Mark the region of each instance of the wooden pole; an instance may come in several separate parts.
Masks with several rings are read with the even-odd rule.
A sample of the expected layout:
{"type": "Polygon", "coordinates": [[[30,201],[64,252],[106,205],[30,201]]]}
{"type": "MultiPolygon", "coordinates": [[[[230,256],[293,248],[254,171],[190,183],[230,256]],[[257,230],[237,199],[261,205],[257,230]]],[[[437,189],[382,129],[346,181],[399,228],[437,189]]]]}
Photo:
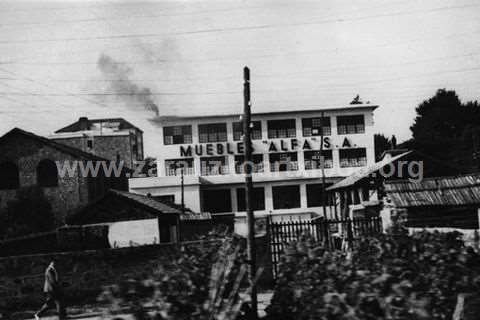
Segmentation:
{"type": "Polygon", "coordinates": [[[251,289],[251,302],[252,312],[254,319],[258,318],[257,294],[255,276],[256,278],[256,259],[255,232],[254,212],[252,206],[252,194],[253,190],[252,171],[252,156],[251,133],[251,112],[250,89],[250,71],[248,67],[244,67],[244,108],[243,125],[244,159],[245,185],[245,198],[248,234],[247,239],[247,254],[250,266],[249,271],[249,278],[251,289]]]}
{"type": "Polygon", "coordinates": [[[324,141],[323,143],[324,137],[323,125],[324,117],[324,113],[322,110],[321,117],[321,123],[320,154],[320,161],[322,177],[322,193],[321,198],[322,196],[322,201],[323,215],[325,220],[327,220],[326,205],[326,192],[325,187],[326,183],[325,174],[325,166],[324,164],[325,160],[323,155],[323,151],[324,141]]]}

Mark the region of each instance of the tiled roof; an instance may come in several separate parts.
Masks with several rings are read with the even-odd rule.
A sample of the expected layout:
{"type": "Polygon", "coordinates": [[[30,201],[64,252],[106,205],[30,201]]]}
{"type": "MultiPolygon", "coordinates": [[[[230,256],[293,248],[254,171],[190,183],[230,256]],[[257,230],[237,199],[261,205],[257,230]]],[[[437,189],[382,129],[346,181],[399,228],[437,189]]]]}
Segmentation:
{"type": "Polygon", "coordinates": [[[19,134],[27,137],[49,146],[59,151],[70,155],[80,159],[89,160],[107,161],[106,159],[97,156],[90,153],[85,152],[79,149],[68,146],[54,141],[49,139],[24,130],[18,128],[14,128],[1,137],[0,138],[0,143],[7,140],[11,136],[19,134]]]}
{"type": "Polygon", "coordinates": [[[385,183],[385,190],[388,197],[396,207],[440,206],[480,205],[480,173],[457,176],[445,177],[427,178],[417,182],[405,180],[399,181],[393,181],[385,183]]]}
{"type": "MultiPolygon", "coordinates": [[[[86,119],[88,122],[89,127],[93,124],[97,123],[114,122],[119,122],[120,124],[119,130],[120,129],[139,129],[137,130],[142,131],[137,127],[123,118],[106,118],[102,119],[86,119]]],[[[56,133],[73,132],[81,131],[83,130],[80,124],[80,120],[77,121],[67,126],[56,131],[54,132],[56,133]]]]}
{"type": "Polygon", "coordinates": [[[175,214],[181,214],[181,210],[172,206],[168,205],[164,203],[147,196],[139,194],[123,191],[114,190],[110,190],[110,192],[129,199],[133,200],[153,209],[159,211],[160,213],[175,214]]]}
{"type": "Polygon", "coordinates": [[[145,195],[110,189],[106,195],[78,211],[74,216],[69,219],[69,224],[77,225],[103,223],[121,221],[157,218],[163,218],[169,220],[176,220],[179,215],[181,220],[207,220],[212,218],[208,215],[195,213],[188,209],[186,209],[183,215],[180,206],[172,204],[167,204],[145,195]]]}

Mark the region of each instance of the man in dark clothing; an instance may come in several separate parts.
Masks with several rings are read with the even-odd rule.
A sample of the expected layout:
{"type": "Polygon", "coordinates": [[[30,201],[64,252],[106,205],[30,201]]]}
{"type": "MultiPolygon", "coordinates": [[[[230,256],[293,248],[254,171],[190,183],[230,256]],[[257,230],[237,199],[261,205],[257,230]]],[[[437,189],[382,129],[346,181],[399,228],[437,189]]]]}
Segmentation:
{"type": "Polygon", "coordinates": [[[62,293],[61,288],[59,284],[58,274],[55,268],[55,263],[56,262],[52,261],[47,268],[45,272],[45,277],[44,288],[43,290],[46,295],[46,302],[41,308],[35,315],[35,319],[39,320],[41,315],[45,312],[55,304],[58,314],[60,320],[66,319],[66,314],[62,299],[62,293]]]}

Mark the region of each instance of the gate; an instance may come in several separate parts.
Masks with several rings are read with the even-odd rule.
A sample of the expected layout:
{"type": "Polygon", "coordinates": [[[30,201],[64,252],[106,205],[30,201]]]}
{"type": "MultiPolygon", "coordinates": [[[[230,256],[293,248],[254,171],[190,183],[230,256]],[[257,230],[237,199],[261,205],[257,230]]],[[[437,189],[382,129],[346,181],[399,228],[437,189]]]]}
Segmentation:
{"type": "Polygon", "coordinates": [[[268,225],[268,229],[271,252],[272,256],[273,274],[275,279],[277,277],[280,258],[286,245],[291,242],[298,240],[300,236],[307,235],[311,237],[316,241],[322,243],[325,248],[329,250],[340,250],[357,238],[361,236],[378,234],[382,232],[382,221],[380,217],[372,217],[368,218],[358,218],[338,220],[327,220],[321,219],[313,220],[285,221],[273,222],[269,218],[268,225]]]}

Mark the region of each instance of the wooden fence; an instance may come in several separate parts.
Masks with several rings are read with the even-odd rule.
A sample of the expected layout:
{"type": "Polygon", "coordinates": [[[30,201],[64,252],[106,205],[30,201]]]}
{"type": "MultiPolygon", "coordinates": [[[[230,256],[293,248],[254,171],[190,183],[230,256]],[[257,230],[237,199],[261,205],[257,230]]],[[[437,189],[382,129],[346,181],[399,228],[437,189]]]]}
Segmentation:
{"type": "Polygon", "coordinates": [[[380,217],[372,217],[370,218],[360,218],[337,220],[329,220],[319,219],[315,220],[268,222],[268,229],[274,276],[276,279],[281,254],[282,254],[286,245],[291,242],[297,240],[302,236],[306,235],[311,237],[316,241],[321,242],[326,249],[331,250],[339,250],[346,247],[345,245],[351,243],[360,236],[377,234],[382,232],[382,221],[380,217]]]}

